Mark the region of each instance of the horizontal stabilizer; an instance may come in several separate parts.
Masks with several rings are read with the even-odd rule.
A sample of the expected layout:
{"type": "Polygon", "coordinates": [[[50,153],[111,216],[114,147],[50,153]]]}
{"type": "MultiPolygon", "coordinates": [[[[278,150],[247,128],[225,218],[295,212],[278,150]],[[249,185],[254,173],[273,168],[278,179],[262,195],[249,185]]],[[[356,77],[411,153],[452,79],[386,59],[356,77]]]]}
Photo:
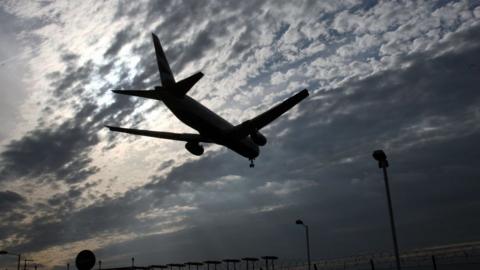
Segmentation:
{"type": "Polygon", "coordinates": [[[110,131],[120,132],[125,133],[144,136],[159,138],[173,140],[191,142],[211,142],[211,140],[205,138],[199,134],[187,133],[179,133],[165,132],[145,130],[134,129],[130,129],[110,126],[106,125],[105,127],[109,128],[110,131]]]}
{"type": "Polygon", "coordinates": [[[197,72],[197,73],[180,81],[173,86],[172,93],[180,97],[183,97],[204,75],[202,72],[197,72]]]}
{"type": "Polygon", "coordinates": [[[145,98],[161,100],[161,96],[160,96],[158,91],[150,90],[113,90],[111,91],[117,94],[127,95],[140,97],[145,98]]]}
{"type": "Polygon", "coordinates": [[[252,133],[252,132],[257,131],[269,124],[277,118],[289,110],[304,99],[309,96],[308,90],[305,89],[263,113],[234,127],[233,131],[235,135],[241,137],[245,137],[252,133]]]}

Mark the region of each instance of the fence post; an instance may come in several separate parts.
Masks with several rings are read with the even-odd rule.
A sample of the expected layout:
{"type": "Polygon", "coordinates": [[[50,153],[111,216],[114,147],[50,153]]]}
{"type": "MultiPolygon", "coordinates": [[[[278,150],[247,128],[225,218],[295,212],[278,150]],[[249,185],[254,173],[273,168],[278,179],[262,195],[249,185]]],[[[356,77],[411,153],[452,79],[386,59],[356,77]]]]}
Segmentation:
{"type": "Polygon", "coordinates": [[[374,264],[373,259],[370,259],[370,263],[371,267],[372,270],[375,270],[375,268],[374,264]]]}
{"type": "Polygon", "coordinates": [[[437,270],[436,262],[435,257],[436,256],[432,255],[432,259],[433,267],[434,270],[437,270]]]}

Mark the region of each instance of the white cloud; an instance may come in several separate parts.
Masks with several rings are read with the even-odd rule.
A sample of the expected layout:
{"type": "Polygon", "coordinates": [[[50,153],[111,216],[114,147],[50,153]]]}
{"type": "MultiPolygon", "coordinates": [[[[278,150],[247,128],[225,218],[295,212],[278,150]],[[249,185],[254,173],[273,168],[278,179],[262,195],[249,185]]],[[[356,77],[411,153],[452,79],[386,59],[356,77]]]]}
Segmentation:
{"type": "Polygon", "coordinates": [[[268,181],[262,186],[255,189],[252,193],[271,193],[279,196],[283,196],[310,187],[317,185],[315,182],[306,180],[288,180],[283,182],[268,181]]]}

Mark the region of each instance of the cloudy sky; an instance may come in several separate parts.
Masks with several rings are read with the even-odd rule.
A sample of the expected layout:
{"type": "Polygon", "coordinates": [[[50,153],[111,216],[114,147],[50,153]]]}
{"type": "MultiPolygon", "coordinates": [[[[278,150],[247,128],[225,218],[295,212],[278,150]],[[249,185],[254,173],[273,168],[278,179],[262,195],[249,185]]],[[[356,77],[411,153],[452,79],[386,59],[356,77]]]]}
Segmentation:
{"type": "MultiPolygon", "coordinates": [[[[47,268],[63,268],[81,249],[93,249],[105,267],[128,265],[132,256],[142,265],[248,256],[276,255],[286,260],[304,258],[304,231],[293,222],[300,217],[310,226],[313,259],[392,249],[382,175],[370,153],[382,147],[389,157],[392,195],[396,214],[400,250],[480,240],[480,96],[477,89],[480,84],[480,4],[476,1],[203,1],[0,1],[0,249],[25,254],[47,268]],[[183,133],[193,131],[176,119],[161,102],[112,95],[111,89],[150,89],[160,84],[150,32],[158,33],[177,80],[201,70],[206,75],[188,94],[236,125],[304,88],[310,89],[310,98],[263,130],[269,140],[252,170],[247,160],[219,146],[208,146],[203,157],[190,156],[183,143],[109,133],[103,124],[183,133]]],[[[15,265],[15,257],[0,256],[0,267],[15,265]]]]}

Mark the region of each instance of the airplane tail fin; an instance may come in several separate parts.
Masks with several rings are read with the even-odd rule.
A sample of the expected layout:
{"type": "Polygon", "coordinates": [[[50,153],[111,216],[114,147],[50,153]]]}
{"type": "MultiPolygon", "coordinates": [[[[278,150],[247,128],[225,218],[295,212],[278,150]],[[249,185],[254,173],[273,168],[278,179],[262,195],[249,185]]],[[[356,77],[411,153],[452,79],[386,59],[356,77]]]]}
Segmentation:
{"type": "Polygon", "coordinates": [[[161,81],[162,82],[162,86],[166,88],[175,84],[175,80],[167,59],[157,36],[153,33],[152,32],[152,36],[155,49],[157,62],[161,81]]]}
{"type": "Polygon", "coordinates": [[[157,36],[152,32],[152,36],[155,48],[156,55],[157,61],[160,77],[162,83],[162,87],[156,90],[166,90],[170,91],[179,97],[183,97],[203,76],[203,72],[198,72],[176,83],[167,59],[157,36]]]}

